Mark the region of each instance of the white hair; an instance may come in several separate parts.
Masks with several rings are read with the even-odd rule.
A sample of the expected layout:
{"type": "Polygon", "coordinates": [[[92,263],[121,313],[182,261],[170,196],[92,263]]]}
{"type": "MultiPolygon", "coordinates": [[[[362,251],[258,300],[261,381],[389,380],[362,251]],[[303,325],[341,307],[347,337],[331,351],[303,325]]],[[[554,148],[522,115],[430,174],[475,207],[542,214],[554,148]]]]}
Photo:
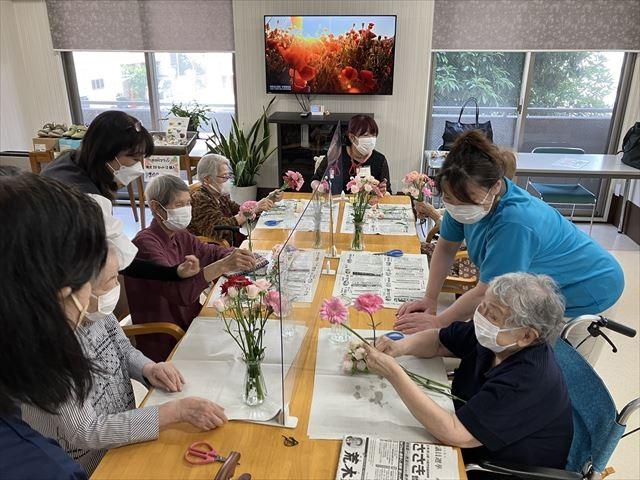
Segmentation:
{"type": "Polygon", "coordinates": [[[152,200],[156,200],[160,204],[165,207],[172,201],[176,193],[181,191],[185,192],[189,191],[188,187],[181,178],[173,175],[161,175],[152,179],[147,185],[145,191],[146,198],[149,205],[152,200]]]}
{"type": "Polygon", "coordinates": [[[541,341],[554,341],[562,326],[565,308],[565,302],[558,290],[557,284],[551,277],[544,275],[537,275],[519,272],[505,274],[495,278],[489,284],[490,290],[500,303],[509,309],[509,316],[505,323],[505,327],[529,327],[537,331],[541,341]]]}
{"type": "Polygon", "coordinates": [[[231,166],[229,160],[225,157],[218,154],[210,153],[203,156],[199,161],[197,165],[197,174],[199,182],[203,182],[205,177],[214,177],[218,174],[220,166],[225,165],[231,170],[231,166]]]}

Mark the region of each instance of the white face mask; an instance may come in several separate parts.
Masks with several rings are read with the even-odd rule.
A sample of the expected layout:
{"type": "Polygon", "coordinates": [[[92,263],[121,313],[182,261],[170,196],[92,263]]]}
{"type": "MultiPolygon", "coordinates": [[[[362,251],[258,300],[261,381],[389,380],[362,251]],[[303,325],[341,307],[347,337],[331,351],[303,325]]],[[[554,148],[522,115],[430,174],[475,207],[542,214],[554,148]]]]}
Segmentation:
{"type": "Polygon", "coordinates": [[[480,205],[453,205],[443,201],[446,210],[457,222],[464,224],[473,224],[480,221],[489,214],[490,210],[485,210],[484,204],[490,193],[488,191],[480,205]]]}
{"type": "Polygon", "coordinates": [[[115,159],[120,166],[118,170],[115,170],[110,166],[113,172],[114,178],[121,184],[125,186],[144,174],[144,169],[141,162],[137,162],[132,166],[128,166],[122,165],[116,156],[115,159]]]}
{"type": "Polygon", "coordinates": [[[376,145],[377,137],[357,137],[357,144],[354,144],[355,148],[361,155],[366,156],[372,153],[376,145]]]}
{"type": "Polygon", "coordinates": [[[167,209],[162,207],[167,213],[167,219],[163,221],[164,225],[171,230],[175,231],[178,230],[186,229],[190,223],[192,218],[192,209],[190,205],[174,209],[167,209]]]}
{"type": "Polygon", "coordinates": [[[220,194],[223,195],[230,195],[231,191],[232,184],[231,180],[228,180],[223,183],[219,185],[218,189],[220,194]]]}
{"type": "Polygon", "coordinates": [[[475,334],[479,344],[492,351],[495,353],[499,353],[511,347],[515,346],[517,342],[507,345],[499,345],[497,342],[497,337],[500,332],[506,332],[519,329],[524,327],[519,327],[502,329],[492,323],[476,309],[473,319],[475,330],[475,334]]]}
{"type": "Polygon", "coordinates": [[[97,300],[98,305],[97,310],[100,314],[107,315],[112,314],[118,302],[120,295],[120,285],[118,282],[115,287],[103,295],[97,296],[92,293],[91,296],[97,300]]]}

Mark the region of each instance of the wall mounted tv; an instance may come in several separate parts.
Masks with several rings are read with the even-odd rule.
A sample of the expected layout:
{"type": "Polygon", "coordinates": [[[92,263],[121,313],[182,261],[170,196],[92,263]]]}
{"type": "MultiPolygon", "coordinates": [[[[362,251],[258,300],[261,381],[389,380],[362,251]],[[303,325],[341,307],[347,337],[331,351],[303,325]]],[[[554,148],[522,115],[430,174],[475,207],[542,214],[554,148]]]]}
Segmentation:
{"type": "Polygon", "coordinates": [[[396,15],[377,16],[264,16],[266,83],[267,93],[328,94],[382,95],[391,95],[393,91],[394,60],[396,33],[396,15]]]}

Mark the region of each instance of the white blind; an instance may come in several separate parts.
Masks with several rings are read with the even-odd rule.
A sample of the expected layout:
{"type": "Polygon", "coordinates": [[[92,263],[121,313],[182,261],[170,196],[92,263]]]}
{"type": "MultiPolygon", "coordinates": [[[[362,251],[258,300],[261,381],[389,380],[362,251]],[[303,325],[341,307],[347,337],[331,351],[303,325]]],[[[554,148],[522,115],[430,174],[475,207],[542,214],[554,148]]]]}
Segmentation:
{"type": "Polygon", "coordinates": [[[611,50],[640,51],[640,0],[440,0],[435,2],[433,50],[581,50],[594,51],[611,50]]]}
{"type": "Polygon", "coordinates": [[[190,52],[194,51],[229,52],[234,50],[232,4],[230,0],[46,0],[54,50],[156,51],[190,52]]]}

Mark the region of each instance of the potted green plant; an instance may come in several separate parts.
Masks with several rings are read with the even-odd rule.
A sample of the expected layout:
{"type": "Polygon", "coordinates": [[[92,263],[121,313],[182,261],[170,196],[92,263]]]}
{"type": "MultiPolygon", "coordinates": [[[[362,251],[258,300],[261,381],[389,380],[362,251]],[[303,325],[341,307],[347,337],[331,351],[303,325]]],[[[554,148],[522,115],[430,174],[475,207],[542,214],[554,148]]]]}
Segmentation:
{"type": "Polygon", "coordinates": [[[206,140],[207,147],[209,152],[219,154],[225,157],[229,160],[235,180],[232,190],[232,197],[236,203],[241,204],[248,200],[255,200],[257,192],[256,178],[262,166],[277,148],[269,149],[270,137],[269,126],[267,118],[267,113],[274,101],[275,96],[263,110],[262,115],[253,123],[247,134],[232,116],[232,128],[227,137],[223,134],[216,119],[211,125],[212,129],[211,138],[206,140]]]}
{"type": "Polygon", "coordinates": [[[188,104],[184,105],[181,103],[172,105],[168,112],[171,115],[178,117],[188,118],[190,119],[188,127],[188,131],[197,131],[201,125],[208,121],[208,117],[207,115],[211,110],[205,106],[201,105],[194,101],[193,104],[188,104]]]}

